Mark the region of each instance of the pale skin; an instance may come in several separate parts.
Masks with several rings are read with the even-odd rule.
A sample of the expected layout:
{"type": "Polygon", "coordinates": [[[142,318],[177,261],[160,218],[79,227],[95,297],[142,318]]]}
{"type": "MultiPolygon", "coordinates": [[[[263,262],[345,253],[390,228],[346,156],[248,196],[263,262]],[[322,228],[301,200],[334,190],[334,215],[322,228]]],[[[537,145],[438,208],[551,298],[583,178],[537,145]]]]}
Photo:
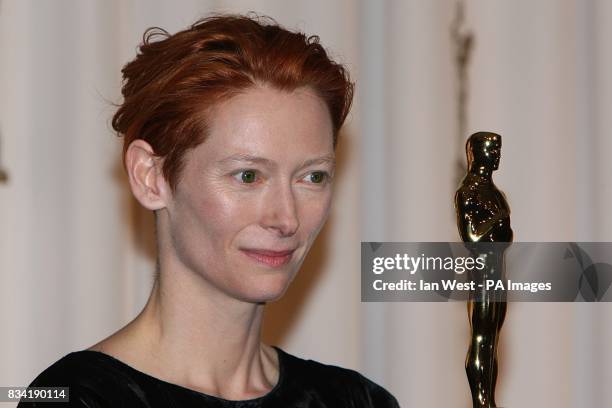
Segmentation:
{"type": "Polygon", "coordinates": [[[165,381],[229,400],[244,400],[266,395],[279,380],[278,357],[273,348],[261,342],[260,335],[265,302],[277,299],[284,293],[329,214],[335,161],[331,118],[324,101],[308,87],[289,92],[258,85],[216,105],[211,113],[210,132],[205,142],[187,153],[181,179],[174,193],[161,173],[162,159],[155,156],[152,147],[143,140],[133,141],[126,152],[126,165],[133,194],[144,207],[156,212],[160,276],[143,311],[124,328],[90,348],[110,355],[141,371],[165,381]],[[266,263],[257,257],[261,250],[290,251],[289,255],[268,257],[266,263]],[[270,259],[284,261],[279,264],[270,264],[270,259]]]}

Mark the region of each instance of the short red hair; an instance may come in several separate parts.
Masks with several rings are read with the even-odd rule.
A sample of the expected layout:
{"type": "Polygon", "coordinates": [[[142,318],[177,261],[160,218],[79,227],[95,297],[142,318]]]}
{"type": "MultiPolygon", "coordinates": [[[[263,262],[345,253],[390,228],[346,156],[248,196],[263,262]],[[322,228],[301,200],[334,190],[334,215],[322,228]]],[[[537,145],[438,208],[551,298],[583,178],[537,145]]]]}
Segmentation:
{"type": "Polygon", "coordinates": [[[164,158],[163,173],[174,192],[179,180],[185,151],[204,142],[207,134],[207,110],[215,104],[257,84],[263,84],[287,91],[306,86],[311,87],[325,102],[329,110],[333,126],[333,145],[336,146],[338,132],[350,110],[353,94],[353,85],[345,68],[331,59],[319,42],[319,37],[286,30],[269,17],[233,15],[216,15],[198,21],[187,29],[172,35],[157,26],[146,30],[136,58],[122,69],[124,80],[122,90],[124,100],[112,120],[112,126],[124,139],[124,157],[128,146],[134,139],[143,139],[151,145],[156,155],[164,158]]]}

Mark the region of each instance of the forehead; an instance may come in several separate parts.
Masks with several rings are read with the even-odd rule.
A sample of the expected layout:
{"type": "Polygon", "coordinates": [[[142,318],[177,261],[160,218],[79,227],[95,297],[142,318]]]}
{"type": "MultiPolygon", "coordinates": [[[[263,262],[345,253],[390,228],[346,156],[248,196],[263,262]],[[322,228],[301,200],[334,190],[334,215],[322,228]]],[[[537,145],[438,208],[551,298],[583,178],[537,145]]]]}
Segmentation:
{"type": "Polygon", "coordinates": [[[265,86],[256,86],[216,105],[210,110],[208,132],[206,144],[213,149],[223,150],[240,148],[257,150],[274,148],[278,150],[289,150],[301,149],[305,152],[318,153],[322,150],[333,150],[333,134],[331,117],[324,101],[311,88],[299,88],[290,92],[265,86]]]}

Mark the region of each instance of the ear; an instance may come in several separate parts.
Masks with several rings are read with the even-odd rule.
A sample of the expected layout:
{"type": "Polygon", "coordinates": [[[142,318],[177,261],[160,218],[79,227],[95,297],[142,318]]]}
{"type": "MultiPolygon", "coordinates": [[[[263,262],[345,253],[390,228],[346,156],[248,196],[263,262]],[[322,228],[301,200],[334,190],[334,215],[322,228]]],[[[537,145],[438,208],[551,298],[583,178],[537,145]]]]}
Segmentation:
{"type": "Polygon", "coordinates": [[[170,198],[169,191],[169,186],[164,177],[162,171],[163,160],[156,156],[151,146],[145,141],[141,139],[136,139],[130,143],[127,149],[125,157],[125,163],[132,192],[136,199],[146,208],[150,210],[156,210],[165,208],[167,203],[170,198]]]}

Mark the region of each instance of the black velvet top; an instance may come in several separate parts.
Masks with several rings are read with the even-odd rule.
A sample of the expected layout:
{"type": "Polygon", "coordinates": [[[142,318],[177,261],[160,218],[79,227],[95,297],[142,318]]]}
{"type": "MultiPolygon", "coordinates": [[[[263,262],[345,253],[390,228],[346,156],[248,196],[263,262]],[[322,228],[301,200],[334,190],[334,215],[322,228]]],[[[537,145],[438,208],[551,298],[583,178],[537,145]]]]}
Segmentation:
{"type": "Polygon", "coordinates": [[[394,397],[384,389],[355,371],[299,358],[276,348],[279,360],[279,382],[264,396],[248,400],[232,401],[209,395],[158,379],[137,370],[105,353],[86,350],[73,352],[63,357],[41,373],[29,386],[33,387],[56,386],[69,386],[69,402],[20,402],[17,408],[34,407],[84,407],[95,408],[110,407],[140,408],[221,407],[226,408],[293,407],[308,408],[373,407],[382,408],[399,406],[394,397]]]}

